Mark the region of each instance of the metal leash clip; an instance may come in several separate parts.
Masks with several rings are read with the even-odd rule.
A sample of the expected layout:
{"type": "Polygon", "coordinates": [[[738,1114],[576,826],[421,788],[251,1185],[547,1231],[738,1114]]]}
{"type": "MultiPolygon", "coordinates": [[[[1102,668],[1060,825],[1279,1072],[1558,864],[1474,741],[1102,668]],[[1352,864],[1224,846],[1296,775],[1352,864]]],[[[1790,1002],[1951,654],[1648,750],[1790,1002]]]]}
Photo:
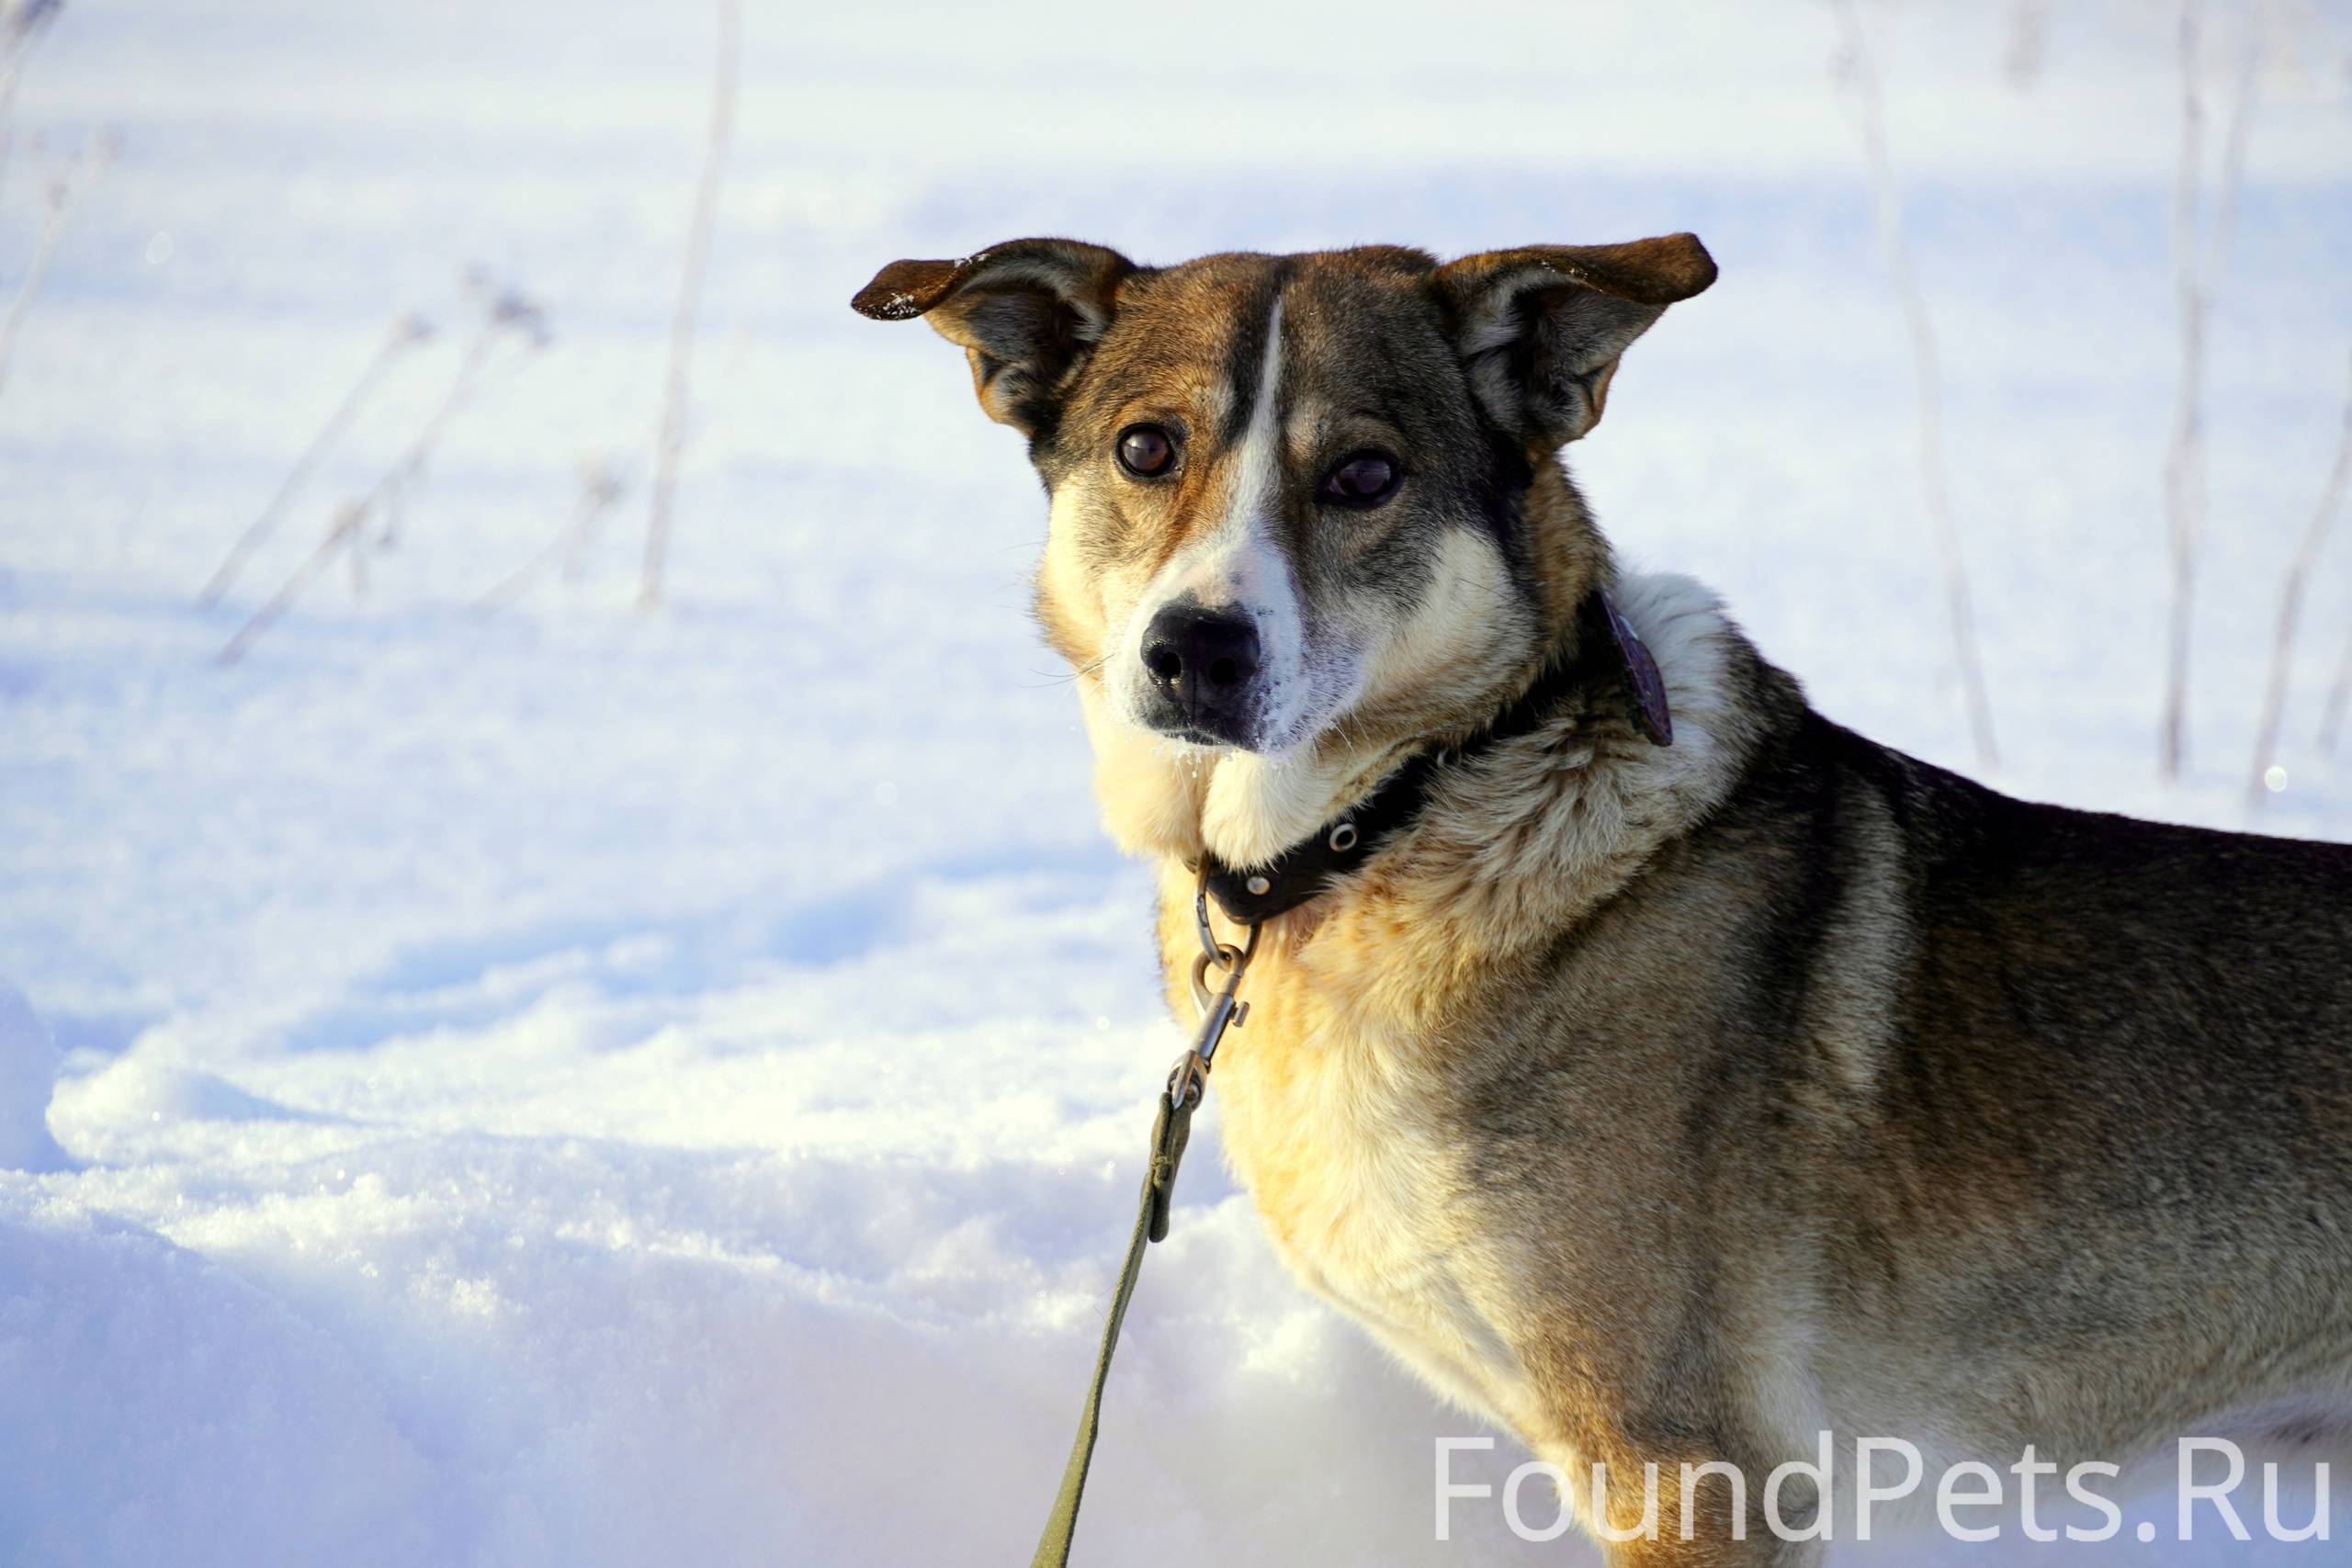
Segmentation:
{"type": "Polygon", "coordinates": [[[1190,1109],[1203,1097],[1213,1059],[1227,1029],[1243,1025],[1250,1005],[1237,1000],[1238,989],[1260,940],[1261,925],[1250,923],[1243,947],[1219,942],[1211,927],[1208,911],[1208,861],[1203,858],[1195,897],[1196,931],[1203,951],[1193,960],[1191,984],[1201,1021],[1193,1045],[1176,1062],[1169,1079],[1168,1091],[1172,1103],[1190,1109]],[[1212,991],[1208,978],[1212,967],[1225,971],[1223,984],[1212,991]]]}

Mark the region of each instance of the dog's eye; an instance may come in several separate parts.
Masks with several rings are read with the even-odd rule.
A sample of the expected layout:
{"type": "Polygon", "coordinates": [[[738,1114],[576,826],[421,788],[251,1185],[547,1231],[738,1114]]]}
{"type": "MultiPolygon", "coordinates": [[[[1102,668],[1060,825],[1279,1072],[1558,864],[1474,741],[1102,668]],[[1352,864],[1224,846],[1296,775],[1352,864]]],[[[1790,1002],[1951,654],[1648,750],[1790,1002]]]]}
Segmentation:
{"type": "Polygon", "coordinates": [[[1354,454],[1341,460],[1328,475],[1319,490],[1322,499],[1350,508],[1370,508],[1385,501],[1396,489],[1402,475],[1397,461],[1385,452],[1370,451],[1354,454]]]}
{"type": "Polygon", "coordinates": [[[1171,468],[1176,453],[1175,442],[1167,431],[1156,425],[1142,424],[1129,427],[1117,439],[1115,449],[1119,462],[1128,472],[1138,477],[1148,478],[1159,476],[1171,468]]]}

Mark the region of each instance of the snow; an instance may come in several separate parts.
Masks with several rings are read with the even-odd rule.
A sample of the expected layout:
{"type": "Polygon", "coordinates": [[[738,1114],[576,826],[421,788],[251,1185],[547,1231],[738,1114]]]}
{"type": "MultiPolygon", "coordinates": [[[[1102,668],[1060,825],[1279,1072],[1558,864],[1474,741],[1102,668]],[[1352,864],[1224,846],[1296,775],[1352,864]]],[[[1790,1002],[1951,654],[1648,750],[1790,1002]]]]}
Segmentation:
{"type": "Polygon", "coordinates": [[[0,981],[0,1168],[37,1172],[55,1169],[66,1162],[47,1126],[46,1114],[57,1070],[56,1053],[49,1032],[22,993],[0,981]]]}
{"type": "MultiPolygon", "coordinates": [[[[1076,705],[1024,616],[1043,507],[1012,436],[978,418],[956,355],[924,329],[860,321],[845,303],[882,263],[1069,231],[1149,258],[1382,239],[1447,251],[1697,229],[1724,273],[1635,349],[1577,470],[1629,558],[1704,576],[1832,716],[1942,763],[1970,765],[1911,450],[1910,374],[1822,12],[1625,5],[1331,17],[1265,3],[1176,14],[1045,6],[1014,26],[966,7],[750,7],[741,133],[723,186],[666,607],[631,609],[665,336],[702,133],[713,28],[699,8],[133,0],[67,6],[25,71],[17,160],[0,192],[0,296],[14,289],[38,220],[30,167],[119,125],[121,160],[76,212],[0,394],[0,1558],[48,1564],[1014,1562],[1028,1550],[1066,1451],[1174,1029],[1158,1000],[1146,882],[1095,827],[1076,705]],[[359,584],[338,564],[232,669],[211,656],[412,439],[458,371],[474,265],[546,306],[554,341],[488,375],[359,584]],[[194,594],[405,309],[442,329],[398,364],[221,605],[194,594]],[[566,527],[594,457],[633,481],[580,556],[495,615],[474,602],[566,527]]],[[[2177,109],[2168,15],[2119,4],[2054,8],[2041,79],[2011,88],[1989,7],[1874,9],[1917,263],[1941,336],[1949,454],[2010,790],[2234,827],[2278,578],[2329,463],[2351,322],[2352,165],[2340,8],[2310,12],[2297,70],[2267,73],[2211,347],[2211,517],[2199,595],[2191,778],[2154,782],[2164,572],[2159,480],[2176,355],[2166,221],[2177,109]]],[[[1129,1322],[1079,1550],[1084,1563],[1569,1561],[1470,1507],[1430,1541],[1432,1439],[1476,1434],[1286,1280],[1217,1161],[1212,1106],[1129,1322]]],[[[2352,762],[2312,738],[2352,615],[2352,548],[2338,540],[2314,581],[2268,830],[2352,837],[2352,762]]],[[[1934,1549],[1935,1562],[2319,1562],[2336,1546],[2234,1548],[2208,1527],[2192,1546],[1934,1549]]],[[[1456,1471],[1498,1482],[1520,1458],[1508,1443],[1456,1471]]]]}

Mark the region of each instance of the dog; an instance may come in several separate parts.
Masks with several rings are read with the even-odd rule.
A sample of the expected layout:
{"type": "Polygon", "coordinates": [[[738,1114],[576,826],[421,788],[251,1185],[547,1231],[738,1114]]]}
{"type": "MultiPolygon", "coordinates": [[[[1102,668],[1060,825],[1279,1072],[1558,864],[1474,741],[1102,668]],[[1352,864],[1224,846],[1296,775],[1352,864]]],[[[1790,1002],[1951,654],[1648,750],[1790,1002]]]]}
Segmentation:
{"type": "MultiPolygon", "coordinates": [[[[2352,847],[2192,829],[2017,801],[1830,723],[1690,580],[1621,572],[1560,456],[1600,421],[1622,355],[1669,307],[1707,288],[1716,266],[1696,237],[1680,234],[1606,246],[1535,245],[1447,261],[1396,246],[1139,265],[1100,245],[1040,238],[884,268],[853,303],[869,317],[924,320],[966,353],[982,410],[1023,433],[1051,507],[1035,605],[1043,634],[1074,669],[1108,832],[1160,868],[1160,943],[1180,1016],[1204,878],[1221,941],[1256,923],[1244,1023],[1216,1060],[1223,1147],[1283,1260],[1431,1383],[1574,1477],[1606,1465],[1598,1524],[1623,1525],[1644,1466],[1733,1465],[1751,1478],[1815,1454],[1820,1434],[1905,1436],[1933,1457],[2112,1461],[2245,1410],[2343,1411],[2352,1400],[2352,847]]],[[[1656,1529],[1604,1549],[1612,1565],[1793,1564],[1818,1559],[1718,1473],[1658,1496],[1656,1529]]]]}

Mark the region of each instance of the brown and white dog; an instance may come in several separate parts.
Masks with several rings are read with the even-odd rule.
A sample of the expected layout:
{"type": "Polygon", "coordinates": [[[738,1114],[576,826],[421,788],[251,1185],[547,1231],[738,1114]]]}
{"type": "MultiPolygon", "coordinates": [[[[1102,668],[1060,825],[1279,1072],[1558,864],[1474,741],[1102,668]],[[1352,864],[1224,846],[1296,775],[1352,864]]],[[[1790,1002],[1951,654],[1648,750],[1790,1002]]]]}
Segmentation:
{"type": "MultiPolygon", "coordinates": [[[[1441,264],[1411,248],[1216,256],[1159,269],[1072,241],[1020,240],[956,262],[896,262],[854,301],[869,316],[924,319],[967,352],[983,409],[1023,432],[1052,502],[1036,612],[1077,672],[1106,822],[1121,846],[1162,866],[1164,953],[1181,1012],[1197,866],[1264,867],[1354,811],[1407,766],[1427,774],[1417,814],[1266,931],[1246,987],[1252,1010],[1216,1067],[1225,1148],[1287,1263],[1442,1390],[1574,1474],[1724,1461],[1758,1482],[1783,1460],[1814,1460],[1819,1433],[1904,1436],[1938,1459],[2130,1460],[2185,1428],[2242,1411],[2342,1410],[2352,1393],[2352,848],[2205,832],[2016,802],[1826,722],[1690,581],[1622,575],[1556,454],[1599,422],[1621,355],[1668,307],[1709,287],[1715,266],[1693,236],[1600,247],[1532,246],[1441,264]],[[1624,659],[1645,645],[1662,676],[1672,744],[1629,693],[1624,659]]],[[[1710,1479],[1692,1495],[1667,1486],[1654,1533],[1608,1549],[1615,1563],[1798,1563],[1819,1551],[1763,1529],[1758,1489],[1710,1479]]]]}

